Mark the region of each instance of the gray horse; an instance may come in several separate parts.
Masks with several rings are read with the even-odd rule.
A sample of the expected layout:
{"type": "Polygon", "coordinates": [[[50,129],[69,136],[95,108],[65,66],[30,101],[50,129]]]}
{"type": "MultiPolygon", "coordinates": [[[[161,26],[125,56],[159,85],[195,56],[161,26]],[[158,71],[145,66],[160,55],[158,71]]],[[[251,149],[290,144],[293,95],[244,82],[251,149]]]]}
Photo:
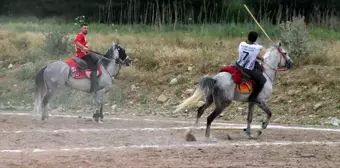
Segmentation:
{"type": "MultiPolygon", "coordinates": [[[[225,72],[220,72],[213,77],[205,77],[201,79],[198,87],[192,96],[183,101],[184,102],[176,107],[175,113],[182,109],[197,102],[205,97],[205,104],[198,108],[197,117],[195,124],[196,127],[201,116],[208,107],[214,102],[216,107],[213,112],[209,115],[207,119],[206,132],[205,134],[206,138],[210,138],[210,128],[211,124],[215,118],[221,114],[224,109],[230,105],[233,100],[241,102],[248,102],[248,112],[246,134],[251,138],[255,137],[251,133],[251,128],[250,126],[252,121],[254,108],[255,103],[249,103],[248,100],[250,93],[240,93],[235,86],[239,86],[234,83],[232,74],[225,72]]],[[[281,42],[278,42],[277,44],[270,47],[266,52],[264,56],[263,69],[263,75],[266,77],[267,81],[264,86],[263,90],[262,90],[257,98],[260,104],[256,104],[266,113],[266,118],[262,125],[262,129],[266,129],[272,114],[266,103],[267,99],[272,95],[272,87],[278,68],[284,68],[291,69],[293,62],[286,51],[281,46],[281,42]]],[[[263,132],[259,131],[258,133],[259,135],[263,132]]]]}
{"type": "MultiPolygon", "coordinates": [[[[34,106],[35,112],[39,114],[42,110],[41,120],[48,120],[48,115],[47,106],[51,98],[58,89],[65,86],[72,88],[78,91],[88,92],[89,94],[91,85],[89,77],[77,78],[72,75],[72,71],[69,65],[64,61],[57,61],[49,64],[41,68],[38,72],[35,77],[36,92],[35,93],[35,104],[34,106]]],[[[101,69],[101,74],[98,78],[98,85],[97,89],[94,94],[95,107],[93,117],[96,122],[103,123],[103,100],[104,94],[111,88],[113,76],[115,72],[115,68],[116,64],[124,65],[128,66],[131,62],[130,58],[126,54],[125,49],[120,46],[118,42],[116,43],[113,42],[113,44],[101,58],[98,63],[101,69]]],[[[80,70],[85,70],[87,67],[86,62],[78,58],[74,57],[71,59],[75,60],[78,66],[81,67],[80,70]]]]}

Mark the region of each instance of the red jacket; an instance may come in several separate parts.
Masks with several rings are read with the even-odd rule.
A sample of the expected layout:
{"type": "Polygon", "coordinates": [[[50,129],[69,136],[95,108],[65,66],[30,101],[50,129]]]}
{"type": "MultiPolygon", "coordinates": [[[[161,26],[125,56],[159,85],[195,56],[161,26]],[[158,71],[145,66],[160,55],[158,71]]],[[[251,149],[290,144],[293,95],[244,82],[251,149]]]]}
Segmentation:
{"type": "MultiPolygon", "coordinates": [[[[87,46],[86,36],[82,33],[78,33],[80,34],[77,34],[76,39],[75,37],[74,43],[78,42],[85,46],[86,48],[87,46]]],[[[88,54],[87,52],[83,51],[79,48],[76,46],[75,45],[76,49],[76,56],[80,58],[88,54]]]]}

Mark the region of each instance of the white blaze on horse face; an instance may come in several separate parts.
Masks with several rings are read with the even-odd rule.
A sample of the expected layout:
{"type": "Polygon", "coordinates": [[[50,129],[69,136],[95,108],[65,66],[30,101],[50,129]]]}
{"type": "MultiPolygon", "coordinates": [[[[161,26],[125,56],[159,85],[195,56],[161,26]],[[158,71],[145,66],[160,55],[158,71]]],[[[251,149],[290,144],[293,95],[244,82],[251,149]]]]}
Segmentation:
{"type": "Polygon", "coordinates": [[[288,54],[288,53],[284,48],[280,47],[283,55],[280,57],[282,57],[280,62],[280,66],[283,67],[285,67],[287,63],[287,61],[290,61],[292,64],[292,61],[288,54]]]}
{"type": "Polygon", "coordinates": [[[119,59],[119,52],[117,48],[115,47],[117,46],[114,46],[113,51],[113,57],[115,60],[119,59]]]}

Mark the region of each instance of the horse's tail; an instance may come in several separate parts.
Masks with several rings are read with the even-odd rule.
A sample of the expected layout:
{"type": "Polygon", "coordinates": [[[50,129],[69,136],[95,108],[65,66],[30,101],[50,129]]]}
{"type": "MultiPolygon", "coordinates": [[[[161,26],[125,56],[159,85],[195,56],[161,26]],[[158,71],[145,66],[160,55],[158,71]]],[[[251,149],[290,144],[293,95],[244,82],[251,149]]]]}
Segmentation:
{"type": "Polygon", "coordinates": [[[197,88],[192,96],[183,101],[183,103],[177,106],[176,110],[173,112],[177,112],[181,110],[186,107],[198,102],[201,99],[205,96],[212,94],[212,92],[214,85],[216,82],[216,80],[210,77],[205,77],[200,80],[198,88],[197,88]]]}
{"type": "Polygon", "coordinates": [[[44,80],[44,72],[47,67],[48,66],[45,66],[41,68],[40,69],[36,75],[35,78],[35,84],[36,88],[35,93],[35,101],[34,108],[36,113],[39,113],[41,111],[43,98],[44,98],[47,92],[47,87],[44,80]]]}

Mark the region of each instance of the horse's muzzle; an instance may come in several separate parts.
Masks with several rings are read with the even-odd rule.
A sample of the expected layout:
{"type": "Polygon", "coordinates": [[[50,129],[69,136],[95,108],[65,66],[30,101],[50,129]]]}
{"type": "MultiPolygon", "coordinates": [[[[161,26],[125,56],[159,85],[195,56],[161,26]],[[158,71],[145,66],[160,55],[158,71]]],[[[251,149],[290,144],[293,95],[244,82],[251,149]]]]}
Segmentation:
{"type": "Polygon", "coordinates": [[[288,61],[287,59],[286,65],[287,69],[291,69],[293,66],[293,61],[289,59],[288,61]]]}
{"type": "Polygon", "coordinates": [[[126,67],[127,66],[130,66],[132,62],[132,60],[128,57],[127,57],[124,62],[125,62],[126,67]]]}

